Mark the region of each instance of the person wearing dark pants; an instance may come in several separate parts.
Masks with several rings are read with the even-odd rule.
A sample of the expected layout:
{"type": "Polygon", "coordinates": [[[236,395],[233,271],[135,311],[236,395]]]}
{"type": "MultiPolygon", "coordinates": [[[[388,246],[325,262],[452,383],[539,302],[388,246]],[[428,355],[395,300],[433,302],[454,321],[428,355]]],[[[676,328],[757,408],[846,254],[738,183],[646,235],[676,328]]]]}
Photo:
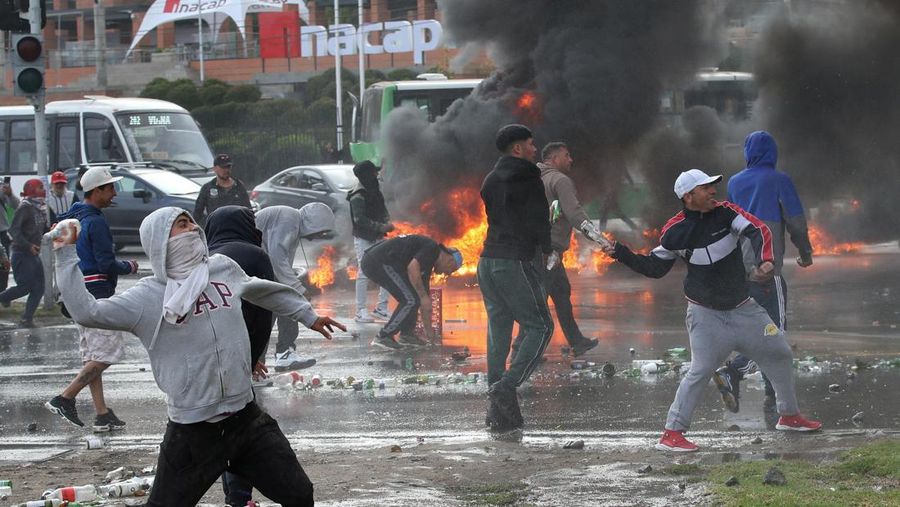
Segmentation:
{"type": "Polygon", "coordinates": [[[46,192],[41,180],[34,178],[25,182],[22,195],[23,199],[16,211],[9,229],[9,233],[12,239],[10,258],[13,275],[17,285],[0,292],[0,304],[7,305],[12,301],[27,295],[25,309],[19,324],[23,327],[34,327],[33,318],[44,292],[44,272],[40,257],[40,247],[43,234],[48,230],[45,199],[46,192]]]}
{"type": "MultiPolygon", "coordinates": [[[[786,331],[787,284],[782,275],[783,260],[785,251],[785,232],[789,233],[791,241],[797,248],[800,256],[795,260],[800,267],[805,268],[813,265],[813,253],[803,207],[796,189],[789,175],[776,169],[778,155],[776,141],[767,131],[756,131],[748,135],[744,144],[744,156],[748,166],[728,180],[728,199],[761,219],[771,231],[775,258],[774,278],[764,283],[749,282],[750,295],[766,310],[773,321],[782,331],[786,331]]],[[[757,364],[742,354],[738,354],[715,372],[714,378],[726,407],[733,412],[739,412],[740,382],[744,376],[757,371],[757,364]]],[[[770,381],[763,371],[765,386],[764,414],[773,414],[776,403],[775,392],[770,381]]]]}
{"type": "Polygon", "coordinates": [[[530,375],[540,360],[553,332],[553,322],[548,309],[543,284],[532,263],[533,256],[538,249],[544,257],[552,253],[548,204],[538,166],[533,163],[536,152],[531,131],[525,126],[513,124],[502,127],[498,132],[495,141],[497,149],[503,154],[482,183],[481,194],[487,217],[488,229],[477,271],[477,275],[488,318],[488,395],[490,403],[486,418],[487,425],[494,431],[507,431],[521,428],[524,422],[521,414],[516,390],[530,375]],[[506,368],[515,321],[523,328],[523,337],[510,367],[506,368]]]}
{"type": "MultiPolygon", "coordinates": [[[[15,212],[20,203],[19,199],[13,195],[9,177],[5,177],[0,187],[0,243],[5,250],[6,254],[11,256],[11,246],[12,240],[8,232],[14,217],[15,212]]],[[[5,264],[0,271],[0,293],[7,288],[10,269],[9,264],[5,264]]],[[[3,303],[2,306],[8,307],[10,303],[3,303]]]]}
{"type": "Polygon", "coordinates": [[[433,344],[436,340],[431,320],[432,310],[429,288],[429,280],[433,272],[448,275],[460,268],[463,262],[462,255],[457,249],[446,247],[424,236],[416,235],[404,235],[381,242],[366,250],[362,258],[361,269],[366,275],[395,298],[398,304],[386,323],[372,341],[372,345],[389,350],[399,350],[409,347],[417,347],[433,344]],[[415,335],[416,317],[421,314],[426,341],[415,335]],[[393,337],[399,333],[399,343],[393,337]]]}

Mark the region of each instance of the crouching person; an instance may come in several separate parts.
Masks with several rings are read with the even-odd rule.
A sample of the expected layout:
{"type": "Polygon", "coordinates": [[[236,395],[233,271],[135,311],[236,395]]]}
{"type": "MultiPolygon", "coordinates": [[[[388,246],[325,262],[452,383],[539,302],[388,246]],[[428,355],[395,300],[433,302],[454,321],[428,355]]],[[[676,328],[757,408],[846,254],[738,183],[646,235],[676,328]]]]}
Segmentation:
{"type": "Polygon", "coordinates": [[[85,289],[74,246],[76,231],[71,227],[69,236],[55,239],[54,246],[57,251],[56,277],[62,294],[75,321],[84,326],[129,331],[137,336],[148,351],[155,380],[166,396],[169,421],[159,455],[156,478],[148,506],[194,506],[224,471],[236,472],[251,482],[263,495],[285,506],[313,505],[313,487],[277,423],[256,405],[251,388],[250,343],[241,310],[241,299],[296,320],[330,339],[333,328],[346,329],[341,324],[316,314],[307,300],[290,287],[247,276],[233,260],[221,255],[209,255],[204,235],[186,210],[168,206],[152,212],[140,225],[141,246],[148,255],[153,273],[127,291],[107,299],[97,300],[85,289]]]}

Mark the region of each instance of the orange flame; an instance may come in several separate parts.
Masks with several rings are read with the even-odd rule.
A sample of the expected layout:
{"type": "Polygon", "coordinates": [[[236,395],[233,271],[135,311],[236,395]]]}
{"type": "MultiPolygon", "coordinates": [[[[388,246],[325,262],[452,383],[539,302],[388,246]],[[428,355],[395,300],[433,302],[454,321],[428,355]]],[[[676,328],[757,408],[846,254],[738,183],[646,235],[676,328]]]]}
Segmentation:
{"type": "Polygon", "coordinates": [[[857,252],[862,248],[864,244],[860,242],[851,242],[839,243],[829,234],[820,227],[810,223],[808,230],[810,241],[815,255],[838,255],[857,252]]]}
{"type": "Polygon", "coordinates": [[[335,247],[329,245],[324,247],[322,252],[317,260],[317,268],[310,271],[309,278],[310,282],[315,286],[320,289],[333,284],[335,278],[333,268],[333,262],[337,252],[335,247]]]}
{"type": "Polygon", "coordinates": [[[356,280],[358,277],[358,268],[354,265],[347,265],[346,270],[347,276],[349,280],[356,280]]]}
{"type": "Polygon", "coordinates": [[[532,91],[526,91],[520,96],[516,102],[515,109],[516,114],[530,123],[537,123],[540,121],[542,114],[542,107],[538,96],[532,91]]]}

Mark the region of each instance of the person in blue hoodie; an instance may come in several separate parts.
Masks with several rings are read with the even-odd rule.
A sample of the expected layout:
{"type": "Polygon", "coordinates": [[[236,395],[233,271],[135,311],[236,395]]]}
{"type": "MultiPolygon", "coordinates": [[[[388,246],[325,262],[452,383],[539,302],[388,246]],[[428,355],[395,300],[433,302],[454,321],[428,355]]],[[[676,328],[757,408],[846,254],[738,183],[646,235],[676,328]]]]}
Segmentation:
{"type": "MultiPolygon", "coordinates": [[[[137,272],[138,266],[136,261],[116,260],[112,233],[101,210],[111,205],[116,194],[115,183],[122,177],[114,177],[106,167],[94,167],[87,170],[80,178],[80,185],[84,193],[84,202],[75,202],[69,211],[59,215],[59,220],[78,219],[82,230],[76,246],[80,260],[79,267],[83,275],[86,288],[97,299],[110,298],[115,292],[118,276],[137,272]]],[[[102,373],[112,364],[119,362],[124,355],[124,334],[120,331],[90,328],[76,324],[79,337],[79,348],[84,366],[62,393],[44,404],[46,408],[77,427],[85,426],[76,413],[75,398],[85,387],[89,387],[96,412],[93,430],[99,432],[123,429],[125,425],[106,404],[103,390],[102,373]]]]}
{"type": "MultiPolygon", "coordinates": [[[[749,282],[751,296],[766,310],[773,321],[782,331],[786,329],[787,284],[782,276],[783,259],[785,251],[785,230],[790,234],[790,239],[800,253],[796,263],[803,268],[813,265],[812,252],[804,210],[797,191],[789,175],[776,169],[778,154],[776,142],[767,131],[755,131],[748,135],[744,144],[744,156],[748,166],[728,180],[728,199],[763,221],[771,231],[774,254],[775,273],[773,279],[763,283],[749,282]]],[[[739,384],[745,375],[757,371],[757,366],[755,362],[740,354],[716,371],[714,378],[727,408],[734,413],[739,411],[739,384]]],[[[766,396],[763,409],[773,412],[775,405],[775,391],[764,374],[766,396]]]]}

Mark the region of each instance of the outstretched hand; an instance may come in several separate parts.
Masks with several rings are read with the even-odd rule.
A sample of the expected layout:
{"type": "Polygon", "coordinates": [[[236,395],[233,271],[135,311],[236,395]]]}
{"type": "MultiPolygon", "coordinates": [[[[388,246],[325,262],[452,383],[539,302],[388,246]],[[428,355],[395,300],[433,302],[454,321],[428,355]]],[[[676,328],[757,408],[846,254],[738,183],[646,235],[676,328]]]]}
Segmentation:
{"type": "Polygon", "coordinates": [[[325,316],[326,317],[319,317],[310,328],[311,329],[323,335],[327,339],[332,339],[331,333],[333,333],[335,327],[343,331],[348,330],[345,326],[329,317],[325,316]]]}
{"type": "Polygon", "coordinates": [[[762,263],[759,267],[754,267],[749,274],[749,279],[754,282],[761,283],[770,280],[774,275],[774,264],[770,260],[762,263]]]}

